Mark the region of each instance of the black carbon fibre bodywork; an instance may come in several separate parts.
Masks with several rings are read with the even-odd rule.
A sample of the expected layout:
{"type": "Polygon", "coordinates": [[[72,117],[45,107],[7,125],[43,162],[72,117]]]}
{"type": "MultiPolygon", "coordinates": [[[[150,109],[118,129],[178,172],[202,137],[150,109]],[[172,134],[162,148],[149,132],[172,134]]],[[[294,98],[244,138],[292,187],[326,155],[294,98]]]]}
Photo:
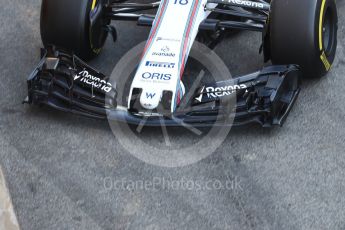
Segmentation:
{"type": "Polygon", "coordinates": [[[107,77],[82,61],[77,57],[66,52],[52,49],[43,51],[42,59],[28,79],[28,96],[24,102],[31,104],[44,105],[63,111],[98,119],[108,119],[136,125],[143,124],[147,126],[176,126],[189,125],[200,127],[232,125],[237,126],[252,123],[257,123],[265,127],[275,125],[282,126],[299,94],[299,78],[300,72],[297,66],[293,65],[285,66],[269,66],[258,72],[231,80],[203,85],[196,91],[186,107],[179,108],[172,114],[160,114],[158,110],[151,113],[141,113],[137,111],[132,111],[116,104],[116,83],[108,81],[107,77]],[[229,102],[234,100],[235,104],[229,102]]]}

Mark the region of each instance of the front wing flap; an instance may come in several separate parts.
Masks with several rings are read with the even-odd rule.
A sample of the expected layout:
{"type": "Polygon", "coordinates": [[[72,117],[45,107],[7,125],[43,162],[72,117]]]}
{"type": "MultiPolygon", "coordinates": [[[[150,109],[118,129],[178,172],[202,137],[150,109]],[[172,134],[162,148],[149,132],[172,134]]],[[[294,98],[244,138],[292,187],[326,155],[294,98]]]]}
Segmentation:
{"type": "Polygon", "coordinates": [[[89,117],[102,119],[106,117],[106,110],[112,107],[116,107],[116,100],[105,103],[106,94],[110,96],[107,98],[116,98],[116,94],[115,85],[111,84],[105,76],[85,63],[76,56],[63,51],[58,51],[53,48],[46,50],[42,50],[42,59],[38,65],[29,77],[27,81],[28,87],[28,96],[24,102],[30,104],[46,105],[62,111],[83,115],[89,117]]]}
{"type": "Polygon", "coordinates": [[[257,123],[269,127],[273,125],[277,125],[282,126],[293,106],[300,92],[300,72],[298,66],[292,65],[283,66],[269,66],[264,68],[260,71],[244,76],[239,77],[231,80],[208,84],[200,88],[197,92],[192,105],[200,105],[219,101],[218,106],[218,110],[228,106],[227,101],[234,99],[236,104],[230,112],[230,116],[234,116],[234,125],[243,125],[249,123],[257,123]]]}

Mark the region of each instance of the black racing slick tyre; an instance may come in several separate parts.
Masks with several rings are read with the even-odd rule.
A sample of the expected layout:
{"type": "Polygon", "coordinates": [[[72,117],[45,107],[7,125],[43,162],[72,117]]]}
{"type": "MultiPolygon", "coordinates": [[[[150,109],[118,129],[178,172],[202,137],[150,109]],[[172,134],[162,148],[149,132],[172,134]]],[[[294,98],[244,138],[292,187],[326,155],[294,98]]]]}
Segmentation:
{"type": "Polygon", "coordinates": [[[335,57],[337,46],[337,38],[338,22],[337,9],[335,0],[272,0],[271,5],[271,9],[269,23],[270,56],[273,64],[298,64],[301,68],[304,77],[310,78],[323,76],[330,70],[335,57]]]}
{"type": "Polygon", "coordinates": [[[57,47],[74,53],[81,58],[85,60],[88,60],[96,56],[101,50],[107,37],[107,33],[103,28],[104,24],[109,24],[110,22],[104,20],[103,17],[102,0],[42,0],[41,13],[41,36],[44,46],[53,45],[57,47]]]}

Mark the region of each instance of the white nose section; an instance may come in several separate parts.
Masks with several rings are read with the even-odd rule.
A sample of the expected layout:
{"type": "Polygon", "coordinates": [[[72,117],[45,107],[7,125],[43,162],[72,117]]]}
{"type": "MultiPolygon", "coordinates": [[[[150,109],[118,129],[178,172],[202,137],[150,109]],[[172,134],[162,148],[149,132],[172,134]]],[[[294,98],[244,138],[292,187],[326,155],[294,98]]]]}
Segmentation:
{"type": "Polygon", "coordinates": [[[143,91],[140,98],[140,103],[143,108],[148,110],[152,110],[157,109],[158,106],[161,100],[162,96],[162,92],[161,91],[157,91],[151,90],[153,91],[143,91]]]}

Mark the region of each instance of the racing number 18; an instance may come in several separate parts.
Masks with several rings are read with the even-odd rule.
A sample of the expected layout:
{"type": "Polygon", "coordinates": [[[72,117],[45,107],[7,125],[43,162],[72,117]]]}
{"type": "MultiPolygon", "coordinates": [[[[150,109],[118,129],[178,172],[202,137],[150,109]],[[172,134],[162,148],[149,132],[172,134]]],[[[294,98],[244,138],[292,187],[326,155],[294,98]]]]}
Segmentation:
{"type": "Polygon", "coordinates": [[[177,5],[175,4],[186,5],[189,3],[189,0],[175,0],[174,4],[177,5]]]}

